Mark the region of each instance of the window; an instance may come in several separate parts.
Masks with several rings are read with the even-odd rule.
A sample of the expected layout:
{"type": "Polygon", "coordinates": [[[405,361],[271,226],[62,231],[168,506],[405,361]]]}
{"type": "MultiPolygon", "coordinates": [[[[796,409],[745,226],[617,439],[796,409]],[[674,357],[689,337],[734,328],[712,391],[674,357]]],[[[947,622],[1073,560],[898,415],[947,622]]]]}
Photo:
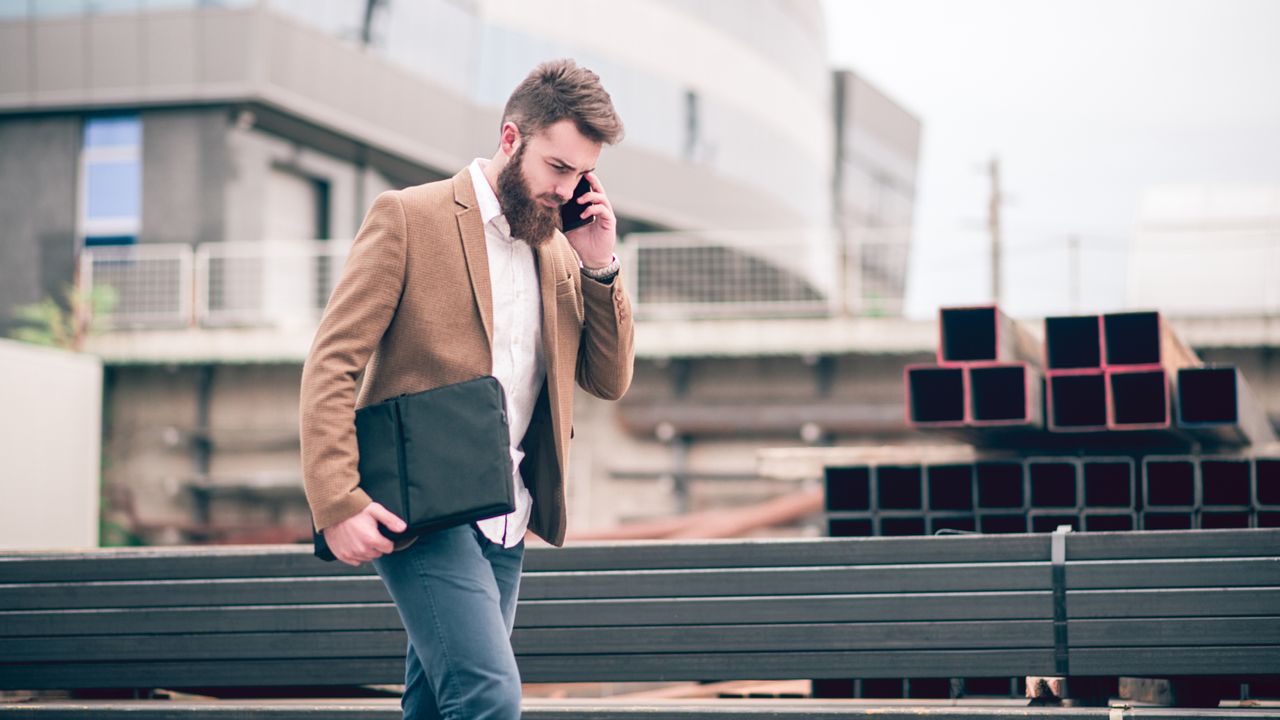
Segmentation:
{"type": "Polygon", "coordinates": [[[80,233],[86,246],[133,244],[140,230],[142,174],[141,151],[141,120],[136,116],[91,117],[85,121],[81,168],[80,233]]]}

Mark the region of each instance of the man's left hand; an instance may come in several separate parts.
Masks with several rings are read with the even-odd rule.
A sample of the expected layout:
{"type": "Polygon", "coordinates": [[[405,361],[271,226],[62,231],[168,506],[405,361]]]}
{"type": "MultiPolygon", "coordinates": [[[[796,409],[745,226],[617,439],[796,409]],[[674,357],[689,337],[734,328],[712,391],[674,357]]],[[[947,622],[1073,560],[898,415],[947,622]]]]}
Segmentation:
{"type": "Polygon", "coordinates": [[[577,253],[584,266],[591,269],[603,268],[611,264],[617,239],[617,222],[609,200],[598,177],[593,172],[585,175],[593,191],[583,194],[579,199],[579,203],[584,209],[581,214],[583,218],[594,216],[596,221],[566,233],[566,238],[577,253]]]}

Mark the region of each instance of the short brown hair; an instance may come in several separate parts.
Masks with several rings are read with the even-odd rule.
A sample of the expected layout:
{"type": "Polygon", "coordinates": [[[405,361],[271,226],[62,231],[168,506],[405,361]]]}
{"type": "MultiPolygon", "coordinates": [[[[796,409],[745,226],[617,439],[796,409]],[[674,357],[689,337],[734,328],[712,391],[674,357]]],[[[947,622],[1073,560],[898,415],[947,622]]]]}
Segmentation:
{"type": "Polygon", "coordinates": [[[614,109],[610,95],[604,89],[597,74],[578,65],[572,59],[561,59],[541,63],[518,85],[508,100],[503,113],[502,123],[515,122],[523,136],[536,133],[564,119],[571,119],[580,133],[593,142],[612,145],[620,141],[624,134],[622,121],[614,109]]]}

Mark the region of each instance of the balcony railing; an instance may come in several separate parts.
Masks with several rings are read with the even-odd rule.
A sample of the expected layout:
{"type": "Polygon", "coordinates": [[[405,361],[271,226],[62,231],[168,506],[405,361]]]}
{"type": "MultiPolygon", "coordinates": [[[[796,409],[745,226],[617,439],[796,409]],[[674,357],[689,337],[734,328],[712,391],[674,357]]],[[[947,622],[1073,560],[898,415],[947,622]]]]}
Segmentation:
{"type": "MultiPolygon", "coordinates": [[[[817,231],[788,233],[774,231],[749,233],[673,233],[629,235],[619,247],[637,316],[650,319],[675,319],[705,317],[795,317],[840,314],[897,314],[901,308],[907,249],[905,233],[862,237],[842,251],[834,233],[817,231]]],[[[82,255],[81,281],[88,287],[110,284],[119,300],[107,320],[116,330],[155,327],[251,327],[304,328],[315,325],[339,276],[351,242],[347,240],[297,242],[228,242],[197,245],[159,244],[87,248],[82,255]]]]}

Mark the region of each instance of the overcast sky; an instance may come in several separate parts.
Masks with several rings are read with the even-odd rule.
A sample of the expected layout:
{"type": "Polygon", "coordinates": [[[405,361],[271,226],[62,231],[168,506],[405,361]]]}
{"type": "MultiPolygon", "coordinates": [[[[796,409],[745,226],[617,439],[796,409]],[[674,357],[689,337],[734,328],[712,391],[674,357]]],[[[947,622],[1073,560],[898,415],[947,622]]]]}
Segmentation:
{"type": "Polygon", "coordinates": [[[908,315],[929,317],[939,305],[989,301],[988,249],[985,222],[989,182],[982,169],[992,155],[999,155],[1008,202],[1005,208],[1005,308],[1015,315],[1032,316],[1072,311],[1065,268],[1067,237],[1081,237],[1083,312],[1124,307],[1124,264],[1143,189],[1155,185],[1194,183],[1280,183],[1280,0],[825,0],[831,63],[855,70],[922,119],[924,130],[916,210],[917,227],[908,294],[908,315]]]}

